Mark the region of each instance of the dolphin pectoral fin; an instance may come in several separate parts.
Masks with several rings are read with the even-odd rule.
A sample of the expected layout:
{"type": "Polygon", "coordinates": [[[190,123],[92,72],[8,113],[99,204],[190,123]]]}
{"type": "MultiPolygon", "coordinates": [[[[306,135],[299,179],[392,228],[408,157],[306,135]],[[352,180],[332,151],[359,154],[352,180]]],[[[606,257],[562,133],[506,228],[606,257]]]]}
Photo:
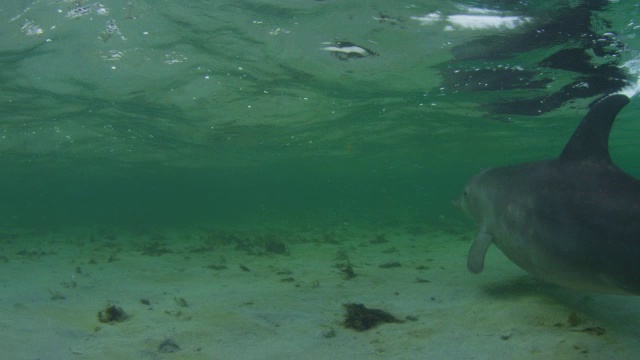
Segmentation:
{"type": "Polygon", "coordinates": [[[477,236],[472,245],[469,251],[467,261],[467,266],[470,271],[475,274],[482,272],[484,265],[484,259],[486,254],[493,239],[491,235],[485,232],[480,232],[477,236]]]}

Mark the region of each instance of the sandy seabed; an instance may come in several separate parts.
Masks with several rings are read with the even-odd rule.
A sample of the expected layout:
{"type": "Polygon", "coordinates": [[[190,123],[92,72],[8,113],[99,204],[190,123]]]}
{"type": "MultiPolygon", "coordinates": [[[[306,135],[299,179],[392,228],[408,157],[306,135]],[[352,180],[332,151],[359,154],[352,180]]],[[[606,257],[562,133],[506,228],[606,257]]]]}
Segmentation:
{"type": "Polygon", "coordinates": [[[377,232],[347,227],[331,230],[282,230],[236,231],[196,228],[156,232],[136,232],[106,228],[47,231],[8,230],[0,235],[0,308],[0,348],[5,359],[501,359],[636,359],[640,351],[640,309],[639,298],[578,293],[537,282],[512,264],[495,248],[490,249],[483,274],[473,275],[466,270],[466,254],[473,234],[468,232],[414,231],[393,228],[377,232]],[[364,332],[345,328],[346,304],[355,303],[389,312],[401,322],[381,324],[364,332]],[[112,306],[126,313],[125,320],[106,323],[99,321],[98,313],[112,306]],[[356,277],[349,278],[346,269],[350,266],[356,277]]]}

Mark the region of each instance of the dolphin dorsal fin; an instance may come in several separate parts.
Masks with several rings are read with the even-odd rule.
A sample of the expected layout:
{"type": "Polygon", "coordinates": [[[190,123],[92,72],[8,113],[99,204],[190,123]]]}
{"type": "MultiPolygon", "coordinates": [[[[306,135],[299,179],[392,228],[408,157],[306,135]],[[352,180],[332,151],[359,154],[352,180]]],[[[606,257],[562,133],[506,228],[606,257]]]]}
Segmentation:
{"type": "Polygon", "coordinates": [[[611,162],[608,147],[608,139],[611,128],[617,114],[630,100],[626,95],[618,94],[614,94],[606,97],[598,101],[590,110],[581,122],[566,145],[560,156],[560,160],[575,161],[590,160],[596,162],[611,162]]]}

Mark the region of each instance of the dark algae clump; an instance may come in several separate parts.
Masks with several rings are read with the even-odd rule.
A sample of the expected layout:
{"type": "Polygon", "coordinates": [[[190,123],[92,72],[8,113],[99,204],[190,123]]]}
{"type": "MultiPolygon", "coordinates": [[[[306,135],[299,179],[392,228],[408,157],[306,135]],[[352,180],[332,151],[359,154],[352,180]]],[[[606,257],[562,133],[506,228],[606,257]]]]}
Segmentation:
{"type": "Polygon", "coordinates": [[[111,324],[124,321],[128,318],[127,314],[123,310],[121,307],[113,305],[108,305],[105,309],[98,312],[98,320],[103,323],[109,323],[111,324]]]}
{"type": "Polygon", "coordinates": [[[347,311],[346,318],[344,322],[344,326],[358,331],[363,331],[368,330],[382,323],[400,323],[403,322],[384,310],[377,309],[368,309],[363,304],[349,303],[344,305],[347,311]]]}

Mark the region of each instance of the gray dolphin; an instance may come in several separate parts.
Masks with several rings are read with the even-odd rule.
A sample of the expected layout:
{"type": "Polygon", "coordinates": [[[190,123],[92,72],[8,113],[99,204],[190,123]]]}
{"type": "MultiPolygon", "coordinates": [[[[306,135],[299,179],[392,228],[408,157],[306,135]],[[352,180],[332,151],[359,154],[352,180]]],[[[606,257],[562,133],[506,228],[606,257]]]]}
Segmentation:
{"type": "Polygon", "coordinates": [[[483,269],[485,255],[492,242],[515,264],[538,278],[565,287],[594,292],[640,295],[640,182],[622,171],[611,160],[608,149],[609,134],[616,115],[630,101],[626,95],[616,94],[602,99],[594,105],[579,125],[559,157],[555,159],[487,169],[472,177],[459,201],[460,206],[478,223],[480,229],[469,251],[467,265],[471,272],[480,273],[483,269]]]}

